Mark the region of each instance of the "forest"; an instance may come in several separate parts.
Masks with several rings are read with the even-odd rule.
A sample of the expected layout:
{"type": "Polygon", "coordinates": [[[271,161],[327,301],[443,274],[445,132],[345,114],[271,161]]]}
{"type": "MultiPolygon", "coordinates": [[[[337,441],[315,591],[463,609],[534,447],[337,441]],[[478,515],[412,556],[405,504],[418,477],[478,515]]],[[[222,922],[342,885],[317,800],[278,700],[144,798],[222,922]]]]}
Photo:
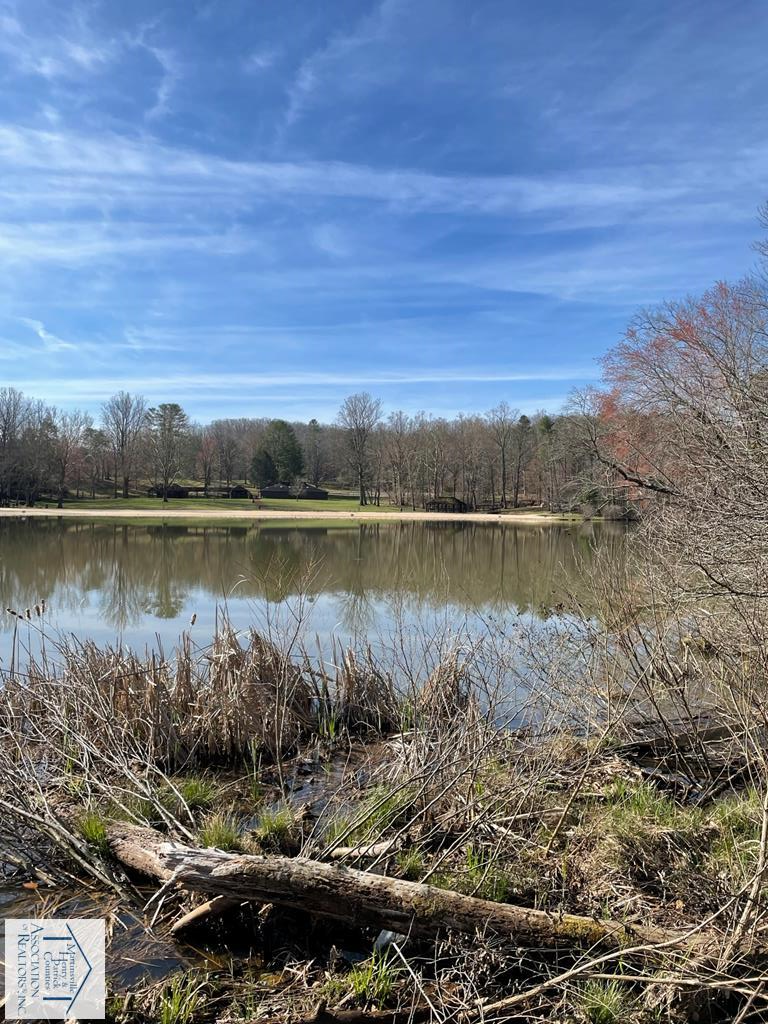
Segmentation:
{"type": "Polygon", "coordinates": [[[486,413],[445,418],[394,411],[385,416],[379,400],[364,392],[346,398],[333,424],[261,418],[221,418],[206,424],[194,423],[181,406],[170,401],[151,408],[142,396],[120,392],[105,400],[95,418],[85,411],[57,409],[8,387],[0,389],[0,504],[31,504],[44,499],[63,504],[64,498],[146,495],[149,489],[165,497],[179,481],[195,483],[203,493],[229,491],[236,483],[255,488],[281,482],[295,488],[303,482],[357,492],[360,503],[417,509],[430,499],[443,495],[460,498],[470,509],[491,509],[533,505],[620,517],[627,511],[628,491],[616,469],[596,458],[589,445],[584,413],[576,407],[553,415],[541,411],[529,417],[502,402],[486,413]]]}

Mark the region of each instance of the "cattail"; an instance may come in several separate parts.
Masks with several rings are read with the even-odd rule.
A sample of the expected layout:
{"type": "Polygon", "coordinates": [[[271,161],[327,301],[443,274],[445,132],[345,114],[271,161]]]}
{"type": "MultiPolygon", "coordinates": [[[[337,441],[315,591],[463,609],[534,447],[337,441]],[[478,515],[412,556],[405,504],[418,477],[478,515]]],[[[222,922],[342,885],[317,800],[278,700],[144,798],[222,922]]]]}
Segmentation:
{"type": "Polygon", "coordinates": [[[190,623],[190,627],[195,625],[197,616],[194,612],[191,617],[190,623]]]}

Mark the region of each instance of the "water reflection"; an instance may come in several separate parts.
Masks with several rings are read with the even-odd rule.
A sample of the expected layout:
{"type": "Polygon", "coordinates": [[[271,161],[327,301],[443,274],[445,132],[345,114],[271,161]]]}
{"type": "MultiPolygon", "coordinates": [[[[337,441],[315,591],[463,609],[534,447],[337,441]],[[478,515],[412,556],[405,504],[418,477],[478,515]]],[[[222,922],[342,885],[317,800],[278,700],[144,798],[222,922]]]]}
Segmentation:
{"type": "MultiPolygon", "coordinates": [[[[351,527],[142,524],[87,523],[52,520],[0,520],[0,598],[3,607],[21,611],[46,598],[53,625],[101,640],[118,638],[141,646],[155,634],[173,642],[195,612],[201,628],[214,628],[216,609],[225,604],[237,625],[246,625],[258,608],[289,603],[302,589],[314,603],[313,629],[337,629],[352,635],[378,628],[397,607],[414,618],[425,611],[497,615],[513,610],[543,618],[568,591],[586,599],[582,576],[598,545],[612,545],[618,558],[623,544],[623,529],[605,526],[494,526],[470,523],[360,523],[351,527]]],[[[12,617],[5,615],[0,653],[7,656],[12,617]]]]}

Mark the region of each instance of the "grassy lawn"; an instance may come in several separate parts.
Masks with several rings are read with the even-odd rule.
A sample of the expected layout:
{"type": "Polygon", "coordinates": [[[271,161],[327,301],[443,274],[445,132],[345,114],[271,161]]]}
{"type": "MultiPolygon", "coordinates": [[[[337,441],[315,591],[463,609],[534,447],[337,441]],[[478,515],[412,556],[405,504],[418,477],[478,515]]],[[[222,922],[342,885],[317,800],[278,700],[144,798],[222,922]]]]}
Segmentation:
{"type": "MultiPolygon", "coordinates": [[[[265,499],[231,499],[212,497],[207,499],[198,497],[171,499],[165,504],[161,498],[139,495],[126,499],[103,494],[93,498],[69,498],[64,501],[64,509],[76,509],[96,512],[103,510],[124,512],[127,520],[134,511],[155,512],[160,523],[167,512],[189,511],[217,513],[219,522],[221,512],[250,512],[256,517],[259,511],[290,511],[311,519],[314,513],[336,512],[353,514],[363,510],[355,494],[331,494],[327,500],[301,500],[293,498],[265,499]]],[[[577,522],[583,521],[581,515],[565,513],[554,514],[545,509],[525,507],[492,513],[493,517],[512,522],[517,518],[537,519],[541,516],[542,521],[577,522]]],[[[364,506],[367,513],[385,517],[401,513],[398,505],[364,506]]],[[[55,501],[50,499],[37,505],[52,509],[56,507],[55,501]]],[[[461,521],[461,515],[456,515],[456,520],[461,521]]]]}
{"type": "MultiPolygon", "coordinates": [[[[126,499],[107,497],[68,499],[64,502],[64,508],[132,510],[156,510],[161,513],[170,510],[217,510],[236,511],[281,510],[306,513],[330,511],[343,512],[356,512],[362,508],[356,498],[331,496],[326,500],[258,499],[255,503],[249,499],[193,498],[170,499],[166,504],[159,498],[138,496],[126,499]]],[[[396,506],[365,506],[369,511],[392,512],[400,511],[396,506]]]]}

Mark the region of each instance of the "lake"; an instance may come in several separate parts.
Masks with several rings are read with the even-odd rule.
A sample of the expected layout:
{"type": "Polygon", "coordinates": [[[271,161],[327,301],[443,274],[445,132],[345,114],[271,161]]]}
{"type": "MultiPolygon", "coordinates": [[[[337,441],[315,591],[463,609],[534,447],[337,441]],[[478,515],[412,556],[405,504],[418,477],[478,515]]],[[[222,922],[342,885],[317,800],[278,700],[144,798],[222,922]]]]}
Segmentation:
{"type": "Polygon", "coordinates": [[[121,642],[140,651],[161,645],[168,651],[188,627],[198,643],[208,642],[224,612],[236,628],[304,617],[307,630],[324,644],[332,634],[342,639],[386,635],[396,622],[439,621],[485,628],[489,620],[516,614],[545,621],[570,593],[586,600],[584,576],[599,547],[610,545],[620,557],[626,530],[611,524],[521,525],[409,522],[342,524],[154,524],[56,519],[26,520],[4,519],[0,521],[0,599],[3,611],[0,651],[1,665],[8,667],[14,643],[37,650],[40,622],[49,637],[64,632],[103,643],[121,642]],[[33,612],[30,625],[5,611],[33,612]],[[33,609],[45,601],[45,619],[38,619],[33,609]]]}

